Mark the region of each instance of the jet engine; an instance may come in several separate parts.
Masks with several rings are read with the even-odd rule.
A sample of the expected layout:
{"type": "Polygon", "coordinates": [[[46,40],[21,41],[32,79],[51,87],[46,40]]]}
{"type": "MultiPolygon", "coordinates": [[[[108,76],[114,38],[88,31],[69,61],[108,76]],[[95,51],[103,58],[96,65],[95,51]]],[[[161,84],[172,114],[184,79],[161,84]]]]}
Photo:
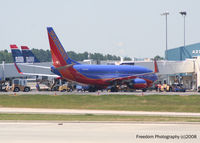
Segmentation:
{"type": "Polygon", "coordinates": [[[129,84],[129,87],[133,89],[146,89],[147,87],[147,82],[143,79],[139,78],[135,78],[137,79],[133,79],[129,84]]]}

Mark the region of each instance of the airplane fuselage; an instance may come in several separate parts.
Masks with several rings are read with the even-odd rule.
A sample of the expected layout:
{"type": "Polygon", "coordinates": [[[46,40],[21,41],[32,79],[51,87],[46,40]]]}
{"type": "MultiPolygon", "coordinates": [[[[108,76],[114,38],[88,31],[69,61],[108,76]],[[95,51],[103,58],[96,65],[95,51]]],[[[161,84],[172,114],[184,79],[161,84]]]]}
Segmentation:
{"type": "MultiPolygon", "coordinates": [[[[130,80],[135,78],[137,77],[143,79],[147,82],[148,85],[151,85],[156,79],[157,81],[157,77],[151,70],[144,67],[139,66],[125,65],[87,65],[77,64],[79,65],[74,65],[70,67],[60,70],[60,72],[59,72],[62,76],[64,78],[68,80],[75,81],[80,83],[93,85],[102,86],[107,86],[112,84],[111,80],[112,81],[116,80],[120,81],[121,78],[126,78],[126,80],[130,80]],[[145,74],[147,75],[145,75],[137,76],[140,74],[145,74]],[[150,73],[152,74],[147,74],[145,73],[150,73]]],[[[55,72],[53,73],[58,73],[55,69],[51,71],[55,72]]]]}

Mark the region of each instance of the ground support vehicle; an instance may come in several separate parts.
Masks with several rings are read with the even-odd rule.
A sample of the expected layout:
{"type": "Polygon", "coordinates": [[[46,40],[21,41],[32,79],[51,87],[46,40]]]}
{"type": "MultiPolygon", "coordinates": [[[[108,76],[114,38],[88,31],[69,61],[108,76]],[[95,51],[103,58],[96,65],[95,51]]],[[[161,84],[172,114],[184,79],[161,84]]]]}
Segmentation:
{"type": "Polygon", "coordinates": [[[90,87],[86,85],[78,85],[77,83],[76,88],[76,90],[79,92],[83,92],[90,91],[90,87]]]}
{"type": "Polygon", "coordinates": [[[60,85],[58,89],[58,91],[63,92],[67,91],[68,92],[72,92],[73,91],[71,87],[66,84],[62,85],[60,85]]]}
{"type": "Polygon", "coordinates": [[[6,88],[6,91],[10,91],[17,92],[21,91],[25,92],[29,92],[31,90],[29,86],[27,86],[27,80],[25,79],[14,79],[13,81],[12,79],[12,84],[10,85],[8,84],[6,88]]]}
{"type": "Polygon", "coordinates": [[[182,85],[184,84],[172,84],[172,91],[175,92],[185,92],[186,90],[186,88],[182,85]]]}

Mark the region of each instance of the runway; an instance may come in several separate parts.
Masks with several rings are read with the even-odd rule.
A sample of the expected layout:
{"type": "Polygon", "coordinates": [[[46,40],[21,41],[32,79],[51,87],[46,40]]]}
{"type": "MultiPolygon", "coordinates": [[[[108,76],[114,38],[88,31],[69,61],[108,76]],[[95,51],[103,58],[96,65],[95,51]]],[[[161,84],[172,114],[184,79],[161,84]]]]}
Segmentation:
{"type": "Polygon", "coordinates": [[[27,114],[57,114],[68,115],[66,114],[75,115],[83,115],[87,114],[100,115],[117,115],[140,116],[159,116],[176,117],[200,117],[200,113],[196,113],[178,112],[156,112],[138,111],[123,111],[105,110],[88,110],[70,109],[50,109],[32,108],[0,108],[0,113],[4,113],[27,114]]]}
{"type": "Polygon", "coordinates": [[[111,122],[103,123],[105,122],[93,123],[85,123],[87,122],[79,123],[72,123],[66,122],[62,124],[55,123],[21,122],[18,123],[14,122],[0,122],[0,142],[3,143],[131,143],[135,142],[140,143],[153,143],[157,142],[174,143],[196,143],[200,142],[200,124],[179,124],[145,123],[122,123],[124,122],[116,123],[111,122]]]}

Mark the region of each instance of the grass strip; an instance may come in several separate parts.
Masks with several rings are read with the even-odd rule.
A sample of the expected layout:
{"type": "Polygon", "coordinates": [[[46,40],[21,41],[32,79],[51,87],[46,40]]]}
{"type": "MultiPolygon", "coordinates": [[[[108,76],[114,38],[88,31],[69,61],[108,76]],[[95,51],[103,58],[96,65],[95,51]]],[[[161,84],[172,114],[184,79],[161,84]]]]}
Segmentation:
{"type": "Polygon", "coordinates": [[[200,118],[198,117],[169,117],[151,116],[126,116],[108,115],[94,115],[90,114],[82,115],[57,115],[31,114],[0,114],[0,120],[40,120],[59,121],[137,121],[144,122],[142,121],[149,122],[158,122],[156,121],[165,122],[200,122],[200,118]]]}
{"type": "Polygon", "coordinates": [[[30,108],[43,108],[66,109],[85,109],[108,110],[114,110],[137,111],[152,111],[175,112],[200,112],[200,96],[198,95],[185,96],[173,95],[150,95],[146,96],[126,95],[102,95],[98,96],[90,95],[61,95],[57,96],[49,95],[20,95],[14,96],[4,95],[0,95],[0,107],[7,107],[30,108]]]}

